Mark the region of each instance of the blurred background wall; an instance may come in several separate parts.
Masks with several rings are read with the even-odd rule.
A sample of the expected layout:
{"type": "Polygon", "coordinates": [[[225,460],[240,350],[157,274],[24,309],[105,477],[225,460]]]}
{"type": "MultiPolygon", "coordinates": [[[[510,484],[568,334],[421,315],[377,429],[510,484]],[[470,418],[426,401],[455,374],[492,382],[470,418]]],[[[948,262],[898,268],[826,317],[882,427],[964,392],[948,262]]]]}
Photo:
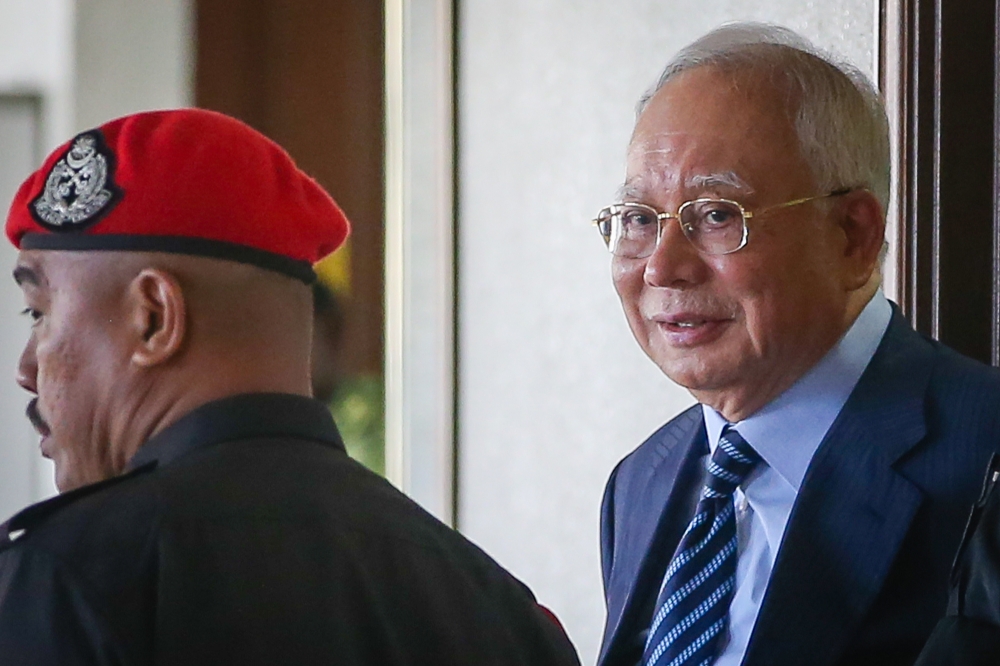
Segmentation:
{"type": "MultiPolygon", "coordinates": [[[[598,554],[598,511],[604,482],[615,463],[654,429],[692,402],[686,393],[666,380],[641,353],[628,330],[610,282],[608,255],[589,221],[599,207],[611,201],[622,175],[635,102],[676,49],[715,25],[736,18],[785,23],[873,74],[878,31],[875,0],[760,0],[752,4],[727,0],[461,0],[455,4],[455,266],[455,335],[457,368],[455,401],[457,526],[523,580],[563,619],[586,664],[595,659],[604,617],[598,554]]],[[[16,186],[49,150],[74,133],[125,112],[197,103],[238,115],[276,138],[341,201],[358,226],[347,267],[331,269],[356,301],[345,369],[377,375],[382,361],[382,108],[381,91],[382,3],[371,0],[284,3],[242,0],[0,0],[0,196],[6,206],[16,186]],[[358,82],[355,66],[372,72],[376,75],[358,82]]],[[[38,459],[34,436],[22,415],[27,397],[9,381],[26,334],[20,292],[1,275],[13,267],[14,251],[0,243],[0,513],[5,515],[53,491],[50,468],[38,459]]]]}
{"type": "Polygon", "coordinates": [[[193,0],[76,0],[75,4],[73,81],[74,109],[73,122],[74,132],[91,128],[113,118],[135,111],[188,106],[194,102],[193,78],[195,58],[193,32],[194,11],[193,0]]]}

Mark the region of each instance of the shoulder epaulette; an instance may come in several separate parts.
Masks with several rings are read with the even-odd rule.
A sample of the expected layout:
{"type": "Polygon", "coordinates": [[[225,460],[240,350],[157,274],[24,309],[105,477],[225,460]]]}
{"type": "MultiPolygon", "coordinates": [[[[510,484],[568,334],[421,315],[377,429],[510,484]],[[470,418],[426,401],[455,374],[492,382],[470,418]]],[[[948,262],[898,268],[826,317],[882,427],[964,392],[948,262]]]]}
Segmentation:
{"type": "Polygon", "coordinates": [[[25,538],[27,534],[57,512],[83,498],[96,493],[108,487],[116,485],[134,477],[152,471],[157,464],[153,462],[137,468],[125,474],[102,481],[84,486],[37,503],[28,507],[16,514],[5,523],[0,526],[0,553],[25,538]]]}

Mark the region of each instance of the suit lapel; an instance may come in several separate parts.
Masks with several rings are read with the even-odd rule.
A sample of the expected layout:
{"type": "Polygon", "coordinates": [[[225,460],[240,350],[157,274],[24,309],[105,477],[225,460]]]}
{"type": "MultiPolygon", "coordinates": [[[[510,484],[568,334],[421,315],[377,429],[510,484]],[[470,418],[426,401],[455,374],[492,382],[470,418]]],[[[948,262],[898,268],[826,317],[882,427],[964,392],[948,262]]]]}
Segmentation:
{"type": "Polygon", "coordinates": [[[888,333],[872,361],[811,462],[792,513],[743,664],[747,666],[793,666],[806,663],[823,666],[837,661],[878,595],[922,499],[922,493],[891,466],[923,439],[926,429],[923,404],[931,369],[931,360],[924,343],[895,311],[888,333]]]}
{"type": "Polygon", "coordinates": [[[664,571],[691,517],[704,472],[701,458],[708,449],[701,408],[696,405],[655,435],[659,440],[655,445],[654,462],[631,470],[619,470],[614,504],[624,512],[615,516],[615,559],[612,566],[609,589],[619,591],[612,597],[620,601],[609,606],[609,619],[598,664],[617,664],[623,652],[627,654],[636,635],[649,624],[651,617],[644,617],[643,610],[658,591],[664,571]],[[661,508],[659,511],[647,511],[647,507],[661,508]]]}

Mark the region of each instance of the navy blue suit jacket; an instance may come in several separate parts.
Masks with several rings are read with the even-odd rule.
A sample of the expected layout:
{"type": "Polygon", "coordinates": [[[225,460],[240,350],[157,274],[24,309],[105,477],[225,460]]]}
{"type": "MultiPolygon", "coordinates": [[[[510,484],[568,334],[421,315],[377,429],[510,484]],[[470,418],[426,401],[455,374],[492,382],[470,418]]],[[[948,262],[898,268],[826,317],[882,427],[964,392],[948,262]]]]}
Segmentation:
{"type": "MultiPolygon", "coordinates": [[[[946,606],[948,573],[970,508],[980,489],[982,472],[992,452],[1000,448],[1000,371],[980,364],[914,332],[896,310],[888,330],[872,360],[812,460],[790,517],[743,664],[747,666],[911,665],[946,606]]],[[[701,406],[694,406],[666,424],[616,467],[605,490],[601,526],[602,564],[608,614],[599,666],[634,666],[641,656],[643,633],[649,624],[661,578],[692,513],[703,478],[707,441],[701,406]]]]}

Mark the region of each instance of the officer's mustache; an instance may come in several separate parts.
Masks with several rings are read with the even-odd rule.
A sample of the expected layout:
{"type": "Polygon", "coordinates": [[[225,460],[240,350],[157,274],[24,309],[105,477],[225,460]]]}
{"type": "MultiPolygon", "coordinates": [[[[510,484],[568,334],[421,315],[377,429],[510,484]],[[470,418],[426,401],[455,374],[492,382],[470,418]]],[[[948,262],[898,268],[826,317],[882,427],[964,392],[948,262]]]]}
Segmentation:
{"type": "Polygon", "coordinates": [[[43,436],[48,436],[50,433],[50,429],[47,423],[41,416],[37,405],[38,399],[34,397],[29,403],[26,409],[26,413],[27,417],[37,432],[43,436]]]}

